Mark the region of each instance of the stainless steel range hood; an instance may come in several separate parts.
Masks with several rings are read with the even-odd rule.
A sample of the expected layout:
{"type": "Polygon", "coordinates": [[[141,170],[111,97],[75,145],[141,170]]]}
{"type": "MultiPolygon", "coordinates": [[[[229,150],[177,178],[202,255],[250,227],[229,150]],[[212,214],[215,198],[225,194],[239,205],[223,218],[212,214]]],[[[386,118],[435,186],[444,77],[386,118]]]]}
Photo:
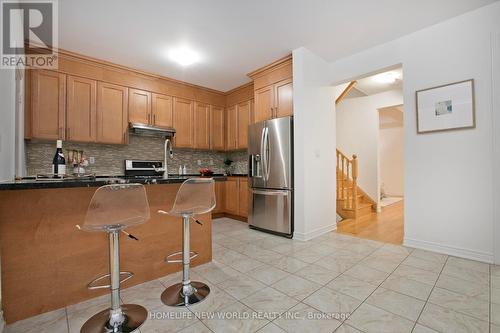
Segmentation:
{"type": "Polygon", "coordinates": [[[174,128],[168,127],[161,127],[148,125],[140,123],[129,123],[129,133],[142,136],[163,137],[173,137],[176,132],[174,128]]]}

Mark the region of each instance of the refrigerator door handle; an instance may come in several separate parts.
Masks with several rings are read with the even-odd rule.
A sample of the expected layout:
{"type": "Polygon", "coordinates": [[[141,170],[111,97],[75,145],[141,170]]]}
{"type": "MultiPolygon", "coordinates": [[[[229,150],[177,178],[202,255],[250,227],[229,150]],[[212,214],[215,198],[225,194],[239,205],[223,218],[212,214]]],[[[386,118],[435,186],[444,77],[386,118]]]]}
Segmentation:
{"type": "Polygon", "coordinates": [[[251,192],[255,194],[262,195],[266,195],[283,196],[287,196],[289,192],[289,191],[270,190],[264,190],[266,191],[252,189],[251,192]]]}
{"type": "Polygon", "coordinates": [[[270,150],[269,143],[269,130],[266,126],[264,129],[264,136],[263,149],[264,153],[263,155],[264,161],[265,161],[263,166],[265,170],[265,180],[268,181],[269,179],[270,172],[269,157],[270,150]]]}
{"type": "Polygon", "coordinates": [[[262,167],[263,177],[265,181],[267,178],[267,166],[266,155],[265,151],[266,137],[267,127],[265,127],[262,129],[261,138],[261,142],[260,146],[261,152],[260,156],[261,156],[262,167]]]}

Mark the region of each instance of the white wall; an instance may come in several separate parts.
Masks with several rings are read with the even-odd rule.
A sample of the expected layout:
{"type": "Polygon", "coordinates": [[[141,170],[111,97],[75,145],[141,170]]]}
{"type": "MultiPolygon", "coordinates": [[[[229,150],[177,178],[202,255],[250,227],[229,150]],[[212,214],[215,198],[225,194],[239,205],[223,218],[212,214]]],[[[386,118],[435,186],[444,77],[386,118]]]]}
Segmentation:
{"type": "Polygon", "coordinates": [[[386,111],[402,113],[400,110],[394,109],[389,110],[383,110],[379,111],[380,120],[379,143],[379,158],[380,178],[381,194],[383,189],[385,196],[403,196],[403,184],[404,180],[403,169],[404,165],[403,158],[404,151],[403,147],[404,133],[403,124],[401,123],[392,122],[392,118],[384,122],[384,118],[389,118],[386,111]]]}
{"type": "MultiPolygon", "coordinates": [[[[494,185],[494,194],[493,198],[494,214],[493,218],[494,226],[494,231],[495,263],[500,265],[500,176],[498,172],[500,169],[500,125],[500,93],[493,93],[493,128],[494,142],[493,151],[494,165],[493,169],[494,185]]],[[[492,91],[496,92],[500,91],[500,29],[496,32],[492,34],[492,39],[493,46],[492,51],[493,79],[492,82],[493,84],[492,91]]]]}
{"type": "Polygon", "coordinates": [[[328,76],[328,64],[305,48],[300,48],[293,51],[294,119],[294,158],[295,162],[294,173],[295,201],[294,209],[295,225],[294,238],[300,240],[308,240],[334,229],[336,225],[336,185],[335,170],[336,163],[335,146],[335,119],[334,92],[333,87],[327,86],[328,76]]]}
{"type": "Polygon", "coordinates": [[[379,188],[380,184],[379,175],[379,113],[378,109],[385,107],[403,104],[403,96],[401,90],[395,90],[363,97],[343,99],[336,107],[336,112],[337,148],[349,157],[356,153],[358,160],[358,183],[361,189],[376,202],[379,203],[379,188]]]}
{"type": "Polygon", "coordinates": [[[493,209],[492,106],[492,78],[491,33],[500,30],[500,1],[385,44],[367,50],[331,64],[331,83],[344,82],[358,76],[398,64],[403,64],[404,76],[404,100],[405,110],[404,125],[405,143],[404,150],[405,244],[413,246],[491,262],[493,258],[493,209]],[[475,129],[416,135],[415,90],[471,78],[475,79],[476,115],[477,125],[475,129]]]}
{"type": "Polygon", "coordinates": [[[15,152],[15,71],[10,69],[0,69],[0,152],[0,181],[10,180],[14,179],[15,152]]]}

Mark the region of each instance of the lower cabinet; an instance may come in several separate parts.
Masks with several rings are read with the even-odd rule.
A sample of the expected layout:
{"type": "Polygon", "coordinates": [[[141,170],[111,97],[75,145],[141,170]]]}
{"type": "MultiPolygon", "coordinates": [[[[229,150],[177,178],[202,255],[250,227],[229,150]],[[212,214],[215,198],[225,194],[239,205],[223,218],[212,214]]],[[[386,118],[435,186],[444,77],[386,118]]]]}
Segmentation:
{"type": "Polygon", "coordinates": [[[248,217],[248,179],[246,178],[239,178],[239,195],[238,200],[239,204],[238,213],[239,216],[248,217]]]}
{"type": "Polygon", "coordinates": [[[213,212],[215,214],[223,214],[225,213],[236,217],[247,218],[248,214],[248,181],[246,177],[227,177],[226,181],[222,182],[216,182],[216,186],[215,188],[217,204],[213,212]]]}
{"type": "Polygon", "coordinates": [[[239,211],[239,204],[238,200],[239,192],[239,182],[238,178],[234,177],[228,177],[225,183],[225,212],[234,215],[238,215],[239,211]]]}
{"type": "Polygon", "coordinates": [[[216,206],[212,212],[212,213],[216,214],[223,213],[224,211],[225,204],[224,203],[224,192],[225,182],[215,182],[216,205],[216,206]]]}

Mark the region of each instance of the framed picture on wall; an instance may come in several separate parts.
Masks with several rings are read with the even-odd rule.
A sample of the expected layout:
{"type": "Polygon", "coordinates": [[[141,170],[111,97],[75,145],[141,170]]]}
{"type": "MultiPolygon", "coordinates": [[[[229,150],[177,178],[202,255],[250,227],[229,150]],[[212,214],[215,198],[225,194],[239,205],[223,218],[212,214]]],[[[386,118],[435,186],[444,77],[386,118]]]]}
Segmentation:
{"type": "Polygon", "coordinates": [[[470,128],[475,128],[475,112],[474,89],[474,80],[467,80],[416,91],[417,123],[417,133],[425,133],[470,128]]]}

